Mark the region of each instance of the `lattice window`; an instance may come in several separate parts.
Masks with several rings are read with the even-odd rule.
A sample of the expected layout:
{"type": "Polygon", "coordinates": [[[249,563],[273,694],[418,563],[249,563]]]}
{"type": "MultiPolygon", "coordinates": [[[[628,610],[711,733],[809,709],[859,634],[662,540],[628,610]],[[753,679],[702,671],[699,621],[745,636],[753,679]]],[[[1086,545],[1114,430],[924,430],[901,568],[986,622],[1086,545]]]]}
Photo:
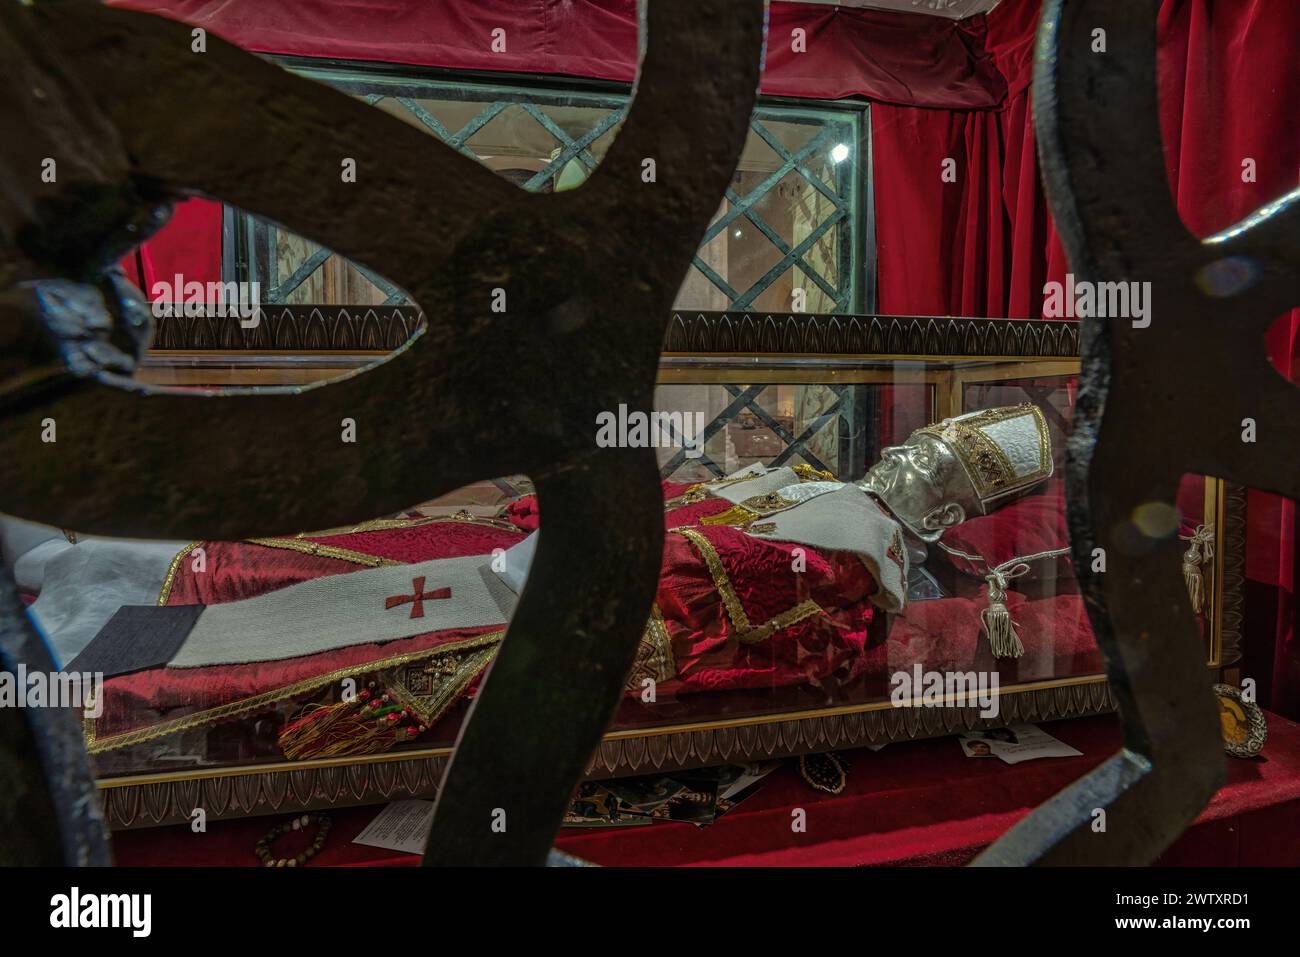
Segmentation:
{"type": "MultiPolygon", "coordinates": [[[[818,109],[763,103],[755,111],[737,173],[704,239],[676,301],[677,308],[788,311],[801,304],[805,312],[848,312],[861,307],[861,270],[863,241],[870,242],[872,230],[863,227],[859,184],[864,178],[866,107],[861,104],[818,109]]],[[[362,66],[344,70],[293,66],[300,73],[335,86],[422,129],[531,191],[554,191],[578,186],[601,160],[613,139],[629,100],[624,94],[418,78],[362,66]]],[[[404,294],[381,276],[267,222],[230,210],[227,217],[228,277],[259,281],[263,303],[396,304],[406,302],[404,294]]]]}

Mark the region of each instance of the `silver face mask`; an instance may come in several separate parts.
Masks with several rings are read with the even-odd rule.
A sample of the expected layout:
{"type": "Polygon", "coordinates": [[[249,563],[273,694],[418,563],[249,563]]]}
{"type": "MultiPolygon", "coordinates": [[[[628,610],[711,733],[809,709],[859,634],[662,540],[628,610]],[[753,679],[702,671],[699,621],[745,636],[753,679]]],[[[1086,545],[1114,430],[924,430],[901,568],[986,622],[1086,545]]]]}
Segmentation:
{"type": "Polygon", "coordinates": [[[898,520],[924,541],[935,542],[947,528],[965,521],[969,514],[979,514],[980,510],[975,490],[960,461],[948,445],[931,434],[913,433],[903,445],[883,448],[880,460],[855,485],[879,497],[898,520]]]}

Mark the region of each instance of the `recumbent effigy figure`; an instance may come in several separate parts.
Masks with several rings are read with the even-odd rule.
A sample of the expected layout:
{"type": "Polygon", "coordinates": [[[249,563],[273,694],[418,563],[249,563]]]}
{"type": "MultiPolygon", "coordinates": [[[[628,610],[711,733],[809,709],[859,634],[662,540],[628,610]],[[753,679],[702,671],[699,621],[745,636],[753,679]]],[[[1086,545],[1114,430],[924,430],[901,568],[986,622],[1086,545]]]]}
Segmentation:
{"type": "MultiPolygon", "coordinates": [[[[541,524],[534,495],[514,500],[495,517],[409,515],[285,538],[187,544],[79,537],[17,520],[3,519],[4,555],[58,659],[68,671],[104,673],[103,697],[86,720],[87,744],[93,754],[161,741],[178,734],[272,712],[285,716],[277,737],[284,755],[296,759],[381,751],[423,735],[478,688],[524,585],[541,524]]],[[[949,529],[1033,492],[1053,474],[1051,440],[1041,412],[1031,404],[973,412],[918,429],[901,446],[887,448],[862,480],[847,484],[806,466],[767,468],[756,464],[722,479],[690,485],[664,481],[666,540],[657,598],[626,687],[634,697],[652,681],[663,696],[851,681],[863,672],[874,617],[903,610],[928,552],[949,529]]],[[[997,657],[1019,654],[1019,640],[992,579],[984,625],[997,657]]]]}

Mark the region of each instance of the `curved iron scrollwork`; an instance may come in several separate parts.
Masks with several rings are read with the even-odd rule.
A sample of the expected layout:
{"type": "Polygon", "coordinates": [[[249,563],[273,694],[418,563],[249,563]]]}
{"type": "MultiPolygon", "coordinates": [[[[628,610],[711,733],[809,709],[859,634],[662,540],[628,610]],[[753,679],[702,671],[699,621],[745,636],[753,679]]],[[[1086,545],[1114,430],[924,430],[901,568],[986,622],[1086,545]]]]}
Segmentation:
{"type": "Polygon", "coordinates": [[[1034,811],[980,857],[982,864],[1142,864],[1156,858],[1205,806],[1222,781],[1224,760],[1214,705],[1193,617],[1178,570],[1181,545],[1168,528],[1179,476],[1190,471],[1298,497],[1300,478],[1293,463],[1300,435],[1297,389],[1267,362],[1264,335],[1273,319],[1296,304],[1300,261],[1300,191],[1293,192],[1218,235],[1201,240],[1187,232],[1172,201],[1161,148],[1156,72],[1156,1],[1046,0],[1040,24],[1033,92],[1035,121],[1047,192],[1073,271],[1080,281],[1150,281],[1154,306],[1146,328],[1115,320],[1082,320],[1082,376],[1067,469],[1067,493],[1075,565],[1121,715],[1126,746],[1105,763],[1034,811]],[[1253,420],[1260,442],[1242,442],[1245,419],[1253,420]],[[1095,30],[1104,30],[1106,53],[1092,51],[1095,30]],[[1094,549],[1105,549],[1105,572],[1098,569],[1094,549]]]}
{"type": "MultiPolygon", "coordinates": [[[[46,373],[33,379],[0,367],[0,508],[20,516],[102,535],[223,538],[338,525],[397,510],[487,476],[528,473],[548,518],[534,568],[491,674],[462,731],[437,807],[425,863],[543,864],[569,798],[613,711],[652,600],[662,549],[662,520],[653,450],[596,448],[596,414],[621,404],[648,411],[671,301],[737,164],[758,87],[765,14],[762,0],[692,0],[643,8],[644,57],[630,113],[604,160],[579,190],[532,196],[400,121],[213,38],[196,54],[186,25],[82,2],[0,8],[0,82],[6,93],[0,158],[7,169],[32,172],[0,200],[0,290],[43,279],[0,307],[0,342],[45,338],[30,350],[46,373]],[[322,387],[212,395],[176,394],[112,376],[124,353],[94,333],[119,300],[86,286],[156,221],[159,206],[193,190],[263,215],[388,277],[420,304],[429,320],[421,335],[374,369],[322,387]],[[93,339],[78,370],[50,362],[46,352],[93,339]],[[70,299],[29,294],[57,280],[77,284],[70,299]],[[45,156],[60,161],[56,184],[39,179],[45,156]],[[46,419],[57,422],[57,442],[40,440],[46,419]],[[339,441],[345,419],[355,423],[357,442],[339,441]],[[356,183],[339,174],[344,161],[355,163],[356,183]]],[[[69,781],[53,811],[61,828],[97,801],[83,755],[69,749],[69,717],[33,712],[51,787],[69,781]]],[[[38,645],[7,583],[0,597],[8,666],[25,661],[38,645]]],[[[49,824],[51,811],[36,799],[0,804],[7,832],[49,824]]],[[[88,852],[64,860],[107,860],[91,829],[88,852]]],[[[28,859],[51,861],[54,847],[34,846],[28,859]]]]}

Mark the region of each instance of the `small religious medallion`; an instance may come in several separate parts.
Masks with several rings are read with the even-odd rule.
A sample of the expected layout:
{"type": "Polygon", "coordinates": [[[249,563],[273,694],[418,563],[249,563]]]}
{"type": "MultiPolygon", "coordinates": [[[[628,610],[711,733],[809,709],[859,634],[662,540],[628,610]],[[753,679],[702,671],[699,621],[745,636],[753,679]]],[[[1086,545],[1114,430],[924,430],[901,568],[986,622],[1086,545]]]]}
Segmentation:
{"type": "Polygon", "coordinates": [[[1247,701],[1238,688],[1224,684],[1215,684],[1213,690],[1218,706],[1225,752],[1233,756],[1245,758],[1259,754],[1267,738],[1267,726],[1262,710],[1252,701],[1247,701]]]}
{"type": "Polygon", "coordinates": [[[762,515],[781,510],[797,504],[796,502],[784,497],[778,492],[772,492],[747,498],[741,503],[743,507],[762,515]]]}

